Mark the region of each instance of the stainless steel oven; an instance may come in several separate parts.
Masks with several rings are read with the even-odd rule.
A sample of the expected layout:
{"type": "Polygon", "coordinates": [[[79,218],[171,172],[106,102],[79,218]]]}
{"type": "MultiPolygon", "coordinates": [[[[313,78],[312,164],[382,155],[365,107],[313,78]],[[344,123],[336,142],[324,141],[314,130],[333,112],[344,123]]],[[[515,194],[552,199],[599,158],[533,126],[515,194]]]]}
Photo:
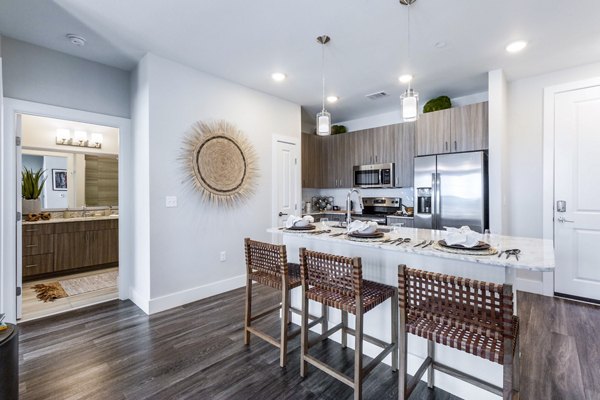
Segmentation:
{"type": "Polygon", "coordinates": [[[394,187],[395,178],[394,175],[394,163],[386,163],[384,164],[377,164],[354,166],[353,169],[353,186],[361,188],[385,188],[394,187]]]}

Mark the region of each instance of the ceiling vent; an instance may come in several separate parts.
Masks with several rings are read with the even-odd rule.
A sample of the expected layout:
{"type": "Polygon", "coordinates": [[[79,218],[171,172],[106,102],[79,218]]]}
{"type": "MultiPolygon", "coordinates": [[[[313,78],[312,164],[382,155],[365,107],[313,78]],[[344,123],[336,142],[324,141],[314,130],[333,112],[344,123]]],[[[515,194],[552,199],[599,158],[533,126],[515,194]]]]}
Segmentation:
{"type": "Polygon", "coordinates": [[[383,91],[379,91],[381,92],[377,92],[366,95],[366,99],[367,98],[371,100],[377,100],[381,98],[389,96],[387,95],[389,94],[383,91]]]}

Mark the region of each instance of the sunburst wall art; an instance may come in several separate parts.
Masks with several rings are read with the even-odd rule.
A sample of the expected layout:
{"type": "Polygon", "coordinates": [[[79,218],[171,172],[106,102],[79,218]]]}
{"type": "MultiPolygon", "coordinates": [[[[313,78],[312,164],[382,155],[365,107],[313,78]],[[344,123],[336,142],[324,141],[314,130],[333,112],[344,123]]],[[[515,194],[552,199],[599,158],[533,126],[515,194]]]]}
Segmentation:
{"type": "Polygon", "coordinates": [[[234,207],[243,203],[255,192],[258,173],[256,152],[252,144],[248,139],[237,127],[223,120],[212,122],[197,121],[186,134],[183,150],[183,158],[189,181],[197,191],[201,193],[203,200],[217,206],[234,207]]]}

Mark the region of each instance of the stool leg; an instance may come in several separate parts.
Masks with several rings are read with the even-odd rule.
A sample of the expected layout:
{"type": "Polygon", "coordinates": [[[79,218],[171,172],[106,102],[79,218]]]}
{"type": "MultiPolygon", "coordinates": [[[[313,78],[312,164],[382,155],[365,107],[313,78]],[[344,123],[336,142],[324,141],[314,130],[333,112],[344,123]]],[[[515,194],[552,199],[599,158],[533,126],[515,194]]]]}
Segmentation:
{"type": "Polygon", "coordinates": [[[404,315],[401,310],[400,314],[399,337],[399,357],[398,388],[398,400],[406,400],[407,396],[407,340],[406,323],[404,315]]]}
{"type": "Polygon", "coordinates": [[[323,334],[327,332],[328,328],[328,307],[324,304],[322,304],[322,316],[323,320],[321,324],[321,334],[323,334]]]}
{"type": "Polygon", "coordinates": [[[251,308],[252,292],[252,280],[247,278],[246,284],[246,288],[245,311],[245,319],[244,340],[244,344],[249,346],[250,340],[250,333],[247,328],[251,326],[251,312],[252,306],[251,308]]]}
{"type": "MultiPolygon", "coordinates": [[[[428,367],[427,376],[428,388],[433,389],[434,387],[434,371],[433,364],[432,364],[428,367]]],[[[435,358],[434,359],[435,353],[435,346],[434,348],[435,342],[432,340],[428,340],[428,355],[432,360],[432,362],[435,358]]]]}
{"type": "Polygon", "coordinates": [[[306,289],[302,288],[302,305],[301,328],[301,360],[300,373],[301,377],[305,378],[307,371],[307,363],[303,357],[308,353],[308,327],[307,329],[308,321],[308,300],[305,294],[305,290],[306,289]]]}
{"type": "Polygon", "coordinates": [[[341,332],[342,348],[346,348],[347,346],[347,337],[348,317],[348,312],[344,311],[341,312],[342,325],[341,332]]]}
{"type": "Polygon", "coordinates": [[[394,346],[392,353],[392,371],[398,371],[398,316],[398,292],[395,290],[394,295],[391,299],[391,342],[394,346]]]}
{"type": "Polygon", "coordinates": [[[362,394],[363,372],[362,368],[363,330],[363,319],[364,317],[362,304],[357,302],[358,304],[356,311],[355,341],[355,356],[354,379],[354,400],[362,400],[362,394]]]}
{"type": "Polygon", "coordinates": [[[287,360],[288,329],[289,314],[290,300],[289,301],[290,295],[289,291],[285,286],[282,290],[282,305],[281,310],[282,319],[281,317],[280,354],[280,367],[285,367],[287,360]]]}
{"type": "Polygon", "coordinates": [[[513,358],[513,378],[512,387],[514,391],[520,391],[520,341],[517,335],[515,346],[515,350],[513,358]]]}
{"type": "Polygon", "coordinates": [[[513,348],[513,339],[504,339],[504,350],[505,348],[503,363],[503,400],[511,400],[512,396],[513,382],[512,383],[513,375],[513,357],[511,349],[513,348]]]}

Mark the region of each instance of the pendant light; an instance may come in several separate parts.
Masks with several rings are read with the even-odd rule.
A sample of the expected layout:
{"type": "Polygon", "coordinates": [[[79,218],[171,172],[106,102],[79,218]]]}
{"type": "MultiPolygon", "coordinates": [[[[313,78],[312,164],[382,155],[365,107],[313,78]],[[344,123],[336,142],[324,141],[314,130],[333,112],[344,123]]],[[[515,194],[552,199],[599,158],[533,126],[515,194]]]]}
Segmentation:
{"type": "Polygon", "coordinates": [[[331,114],[325,110],[325,45],[330,41],[330,37],[326,35],[321,36],[317,37],[317,41],[321,44],[322,48],[322,111],[317,114],[316,121],[317,129],[316,131],[318,136],[327,136],[331,134],[331,114]]]}
{"type": "MultiPolygon", "coordinates": [[[[402,117],[404,122],[416,121],[418,118],[418,105],[419,95],[411,86],[412,78],[408,83],[408,89],[400,96],[402,111],[402,117]]],[[[399,0],[400,3],[407,6],[407,62],[410,66],[410,49],[411,51],[410,42],[410,6],[417,1],[415,0],[399,0]]]]}

